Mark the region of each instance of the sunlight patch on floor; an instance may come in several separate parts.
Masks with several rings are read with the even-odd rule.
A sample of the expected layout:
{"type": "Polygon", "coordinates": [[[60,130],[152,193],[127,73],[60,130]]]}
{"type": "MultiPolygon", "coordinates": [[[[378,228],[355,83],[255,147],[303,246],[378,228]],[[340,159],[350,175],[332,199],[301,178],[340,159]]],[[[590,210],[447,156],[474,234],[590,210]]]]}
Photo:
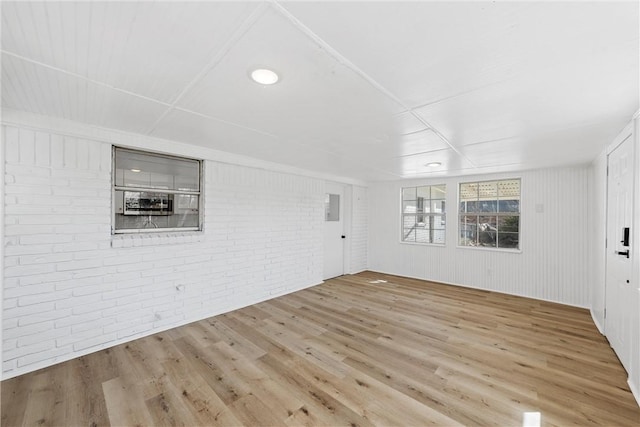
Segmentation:
{"type": "Polygon", "coordinates": [[[540,427],[541,423],[541,413],[539,412],[524,412],[523,415],[523,427],[540,427]]]}

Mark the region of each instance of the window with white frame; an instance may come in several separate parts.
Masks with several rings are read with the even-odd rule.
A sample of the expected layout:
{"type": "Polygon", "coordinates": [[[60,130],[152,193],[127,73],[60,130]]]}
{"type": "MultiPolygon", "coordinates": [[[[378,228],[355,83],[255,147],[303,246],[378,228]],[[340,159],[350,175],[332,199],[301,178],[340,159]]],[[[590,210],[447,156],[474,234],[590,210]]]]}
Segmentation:
{"type": "Polygon", "coordinates": [[[437,244],[445,244],[446,214],[446,185],[430,185],[428,186],[422,186],[402,188],[402,220],[401,241],[404,242],[437,244]]]}
{"type": "Polygon", "coordinates": [[[201,161],[197,160],[114,147],[113,192],[113,208],[114,212],[113,233],[138,233],[164,231],[193,231],[201,229],[201,161]]]}
{"type": "Polygon", "coordinates": [[[520,211],[521,183],[520,179],[506,179],[505,180],[483,181],[459,183],[459,246],[484,247],[510,249],[520,249],[520,211]]]}

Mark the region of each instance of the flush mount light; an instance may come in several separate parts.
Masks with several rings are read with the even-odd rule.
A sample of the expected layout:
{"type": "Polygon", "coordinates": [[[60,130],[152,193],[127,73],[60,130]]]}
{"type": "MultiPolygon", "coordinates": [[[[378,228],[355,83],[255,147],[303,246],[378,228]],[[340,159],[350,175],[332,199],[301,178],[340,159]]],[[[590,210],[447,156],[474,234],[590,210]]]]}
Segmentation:
{"type": "Polygon", "coordinates": [[[443,164],[440,162],[430,162],[425,165],[426,167],[433,168],[441,166],[443,164]]]}
{"type": "Polygon", "coordinates": [[[256,69],[252,71],[250,75],[252,79],[256,82],[260,84],[266,85],[270,85],[275,84],[279,80],[279,76],[274,71],[263,68],[259,68],[261,69],[256,69]]]}
{"type": "Polygon", "coordinates": [[[138,173],[142,171],[139,169],[130,169],[131,172],[138,173]]]}

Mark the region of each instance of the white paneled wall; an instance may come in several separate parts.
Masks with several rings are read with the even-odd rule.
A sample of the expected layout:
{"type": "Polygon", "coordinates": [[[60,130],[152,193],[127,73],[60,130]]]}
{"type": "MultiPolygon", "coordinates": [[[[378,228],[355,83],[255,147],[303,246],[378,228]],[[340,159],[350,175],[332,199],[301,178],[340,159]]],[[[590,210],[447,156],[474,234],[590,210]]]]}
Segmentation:
{"type": "MultiPolygon", "coordinates": [[[[6,154],[5,177],[6,182],[5,251],[3,326],[3,374],[7,378],[109,346],[320,283],[322,279],[323,247],[323,181],[315,178],[215,162],[210,159],[205,161],[204,232],[134,236],[112,236],[110,232],[111,218],[111,143],[3,125],[6,154]]],[[[362,234],[366,235],[366,226],[358,225],[358,249],[363,251],[362,234]]],[[[361,266],[363,255],[357,252],[353,257],[361,266]]]]}
{"type": "Polygon", "coordinates": [[[352,186],[352,207],[351,242],[351,251],[349,273],[354,274],[367,269],[367,244],[368,240],[367,213],[368,208],[367,197],[367,187],[352,186]]]}
{"type": "Polygon", "coordinates": [[[588,199],[588,167],[577,167],[539,170],[520,173],[378,183],[368,188],[369,207],[369,269],[382,272],[496,291],[584,307],[588,307],[590,302],[588,251],[588,241],[591,237],[587,219],[588,199]],[[521,225],[521,253],[457,247],[457,187],[460,182],[514,177],[522,178],[521,225]],[[400,243],[400,188],[406,185],[447,184],[447,225],[446,246],[407,244],[400,243]]]}
{"type": "Polygon", "coordinates": [[[605,248],[606,234],[606,218],[607,162],[606,149],[591,164],[589,170],[589,206],[592,207],[588,210],[589,220],[589,228],[591,232],[589,243],[590,256],[591,300],[590,306],[593,319],[600,332],[604,333],[605,288],[606,272],[605,266],[606,254],[605,248]]]}

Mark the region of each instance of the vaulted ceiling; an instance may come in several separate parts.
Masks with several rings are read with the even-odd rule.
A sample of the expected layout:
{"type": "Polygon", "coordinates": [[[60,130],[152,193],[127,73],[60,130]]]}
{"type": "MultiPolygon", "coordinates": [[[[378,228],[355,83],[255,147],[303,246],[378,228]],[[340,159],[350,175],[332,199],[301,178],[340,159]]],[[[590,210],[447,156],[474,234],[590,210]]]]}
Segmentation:
{"type": "Polygon", "coordinates": [[[319,172],[368,181],[519,170],[585,163],[593,159],[639,109],[639,2],[562,2],[319,2],[2,2],[2,7],[2,108],[66,119],[97,126],[199,145],[319,172]],[[250,71],[261,66],[275,70],[281,78],[275,85],[259,85],[249,78],[250,71]]]}

